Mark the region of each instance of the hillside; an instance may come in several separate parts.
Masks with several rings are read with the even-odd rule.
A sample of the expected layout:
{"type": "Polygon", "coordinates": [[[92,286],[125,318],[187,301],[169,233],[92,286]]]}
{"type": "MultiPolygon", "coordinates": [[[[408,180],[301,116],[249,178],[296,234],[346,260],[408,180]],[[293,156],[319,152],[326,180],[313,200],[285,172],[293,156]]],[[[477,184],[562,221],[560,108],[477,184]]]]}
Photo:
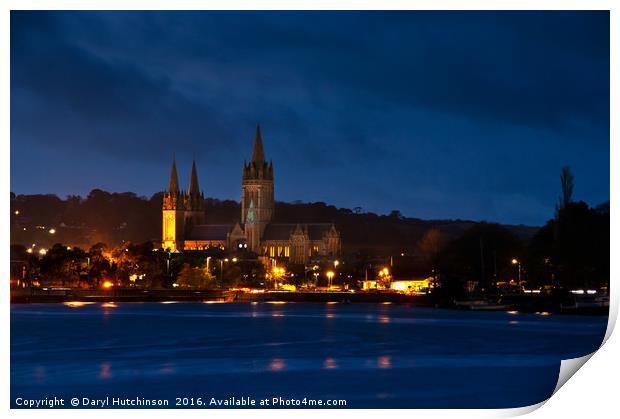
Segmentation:
{"type": "MultiPolygon", "coordinates": [[[[142,242],[149,240],[159,241],[161,233],[161,210],[162,194],[158,193],[148,198],[138,196],[132,192],[112,193],[95,189],[86,197],[72,196],[62,199],[54,195],[11,195],[11,243],[16,244],[48,246],[56,242],[88,248],[94,243],[101,242],[115,245],[123,241],[142,242]],[[53,227],[54,235],[49,232],[53,227]]],[[[348,253],[359,251],[379,255],[413,251],[421,237],[431,228],[439,229],[448,240],[458,236],[477,222],[462,220],[425,220],[403,217],[396,210],[389,215],[381,215],[332,206],[321,202],[313,203],[290,203],[276,202],[275,222],[334,222],[342,233],[343,252],[348,253]]],[[[234,223],[239,220],[240,204],[236,201],[207,198],[205,202],[207,223],[234,223]]],[[[524,226],[505,226],[521,239],[529,239],[539,228],[524,226]]]]}

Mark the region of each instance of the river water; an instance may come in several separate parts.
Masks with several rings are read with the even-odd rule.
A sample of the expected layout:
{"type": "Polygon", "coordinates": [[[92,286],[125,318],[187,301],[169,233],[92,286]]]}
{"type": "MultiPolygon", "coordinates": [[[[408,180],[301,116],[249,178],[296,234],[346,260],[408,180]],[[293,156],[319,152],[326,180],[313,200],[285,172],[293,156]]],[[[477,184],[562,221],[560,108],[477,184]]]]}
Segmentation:
{"type": "Polygon", "coordinates": [[[14,408],[16,398],[84,397],[165,398],[174,406],[176,397],[199,398],[204,401],[234,397],[330,400],[346,400],[347,407],[406,408],[499,408],[532,405],[549,397],[556,385],[560,360],[582,356],[596,350],[602,341],[607,323],[607,317],[530,314],[511,312],[474,312],[433,309],[394,304],[256,303],[118,303],[77,305],[57,304],[11,305],[11,402],[14,408]]]}

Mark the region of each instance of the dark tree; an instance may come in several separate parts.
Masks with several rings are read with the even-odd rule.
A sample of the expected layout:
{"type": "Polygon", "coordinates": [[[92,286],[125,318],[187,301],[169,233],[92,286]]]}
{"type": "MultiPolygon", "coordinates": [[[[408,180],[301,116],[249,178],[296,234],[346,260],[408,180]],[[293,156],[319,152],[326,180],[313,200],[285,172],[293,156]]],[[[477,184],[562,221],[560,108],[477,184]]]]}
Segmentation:
{"type": "Polygon", "coordinates": [[[548,283],[558,286],[569,288],[597,287],[606,285],[609,281],[610,263],[610,222],[609,213],[595,210],[590,208],[583,202],[575,202],[567,205],[558,211],[556,218],[549,221],[533,238],[528,248],[528,265],[531,271],[531,279],[542,284],[548,283]]]}
{"type": "Polygon", "coordinates": [[[574,178],[568,166],[563,166],[560,177],[561,185],[562,192],[557,206],[557,211],[561,210],[571,203],[574,186],[574,178]]]}
{"type": "MultiPolygon", "coordinates": [[[[513,258],[519,258],[522,252],[522,243],[507,229],[497,224],[481,223],[468,230],[460,237],[447,244],[437,257],[437,270],[440,276],[440,286],[444,286],[448,277],[452,281],[458,280],[462,283],[469,281],[478,283],[480,289],[494,288],[496,281],[514,277],[514,268],[511,263],[513,258]]],[[[449,285],[454,288],[454,284],[449,285]]]]}

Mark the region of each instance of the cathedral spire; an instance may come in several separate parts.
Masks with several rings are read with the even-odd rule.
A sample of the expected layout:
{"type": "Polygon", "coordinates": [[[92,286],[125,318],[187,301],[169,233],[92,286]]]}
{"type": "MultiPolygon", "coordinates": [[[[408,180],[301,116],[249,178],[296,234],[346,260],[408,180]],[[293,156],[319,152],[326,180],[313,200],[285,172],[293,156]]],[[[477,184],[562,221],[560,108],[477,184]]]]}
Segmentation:
{"type": "Polygon", "coordinates": [[[191,195],[200,195],[200,191],[199,186],[195,160],[193,160],[189,187],[188,194],[191,195]]]}
{"type": "Polygon", "coordinates": [[[179,192],[179,185],[175,159],[173,156],[173,159],[171,171],[170,180],[168,192],[175,195],[180,193],[179,192]]]}
{"type": "Polygon", "coordinates": [[[256,131],[256,135],[255,142],[253,150],[252,158],[252,162],[263,164],[264,160],[264,153],[260,128],[260,125],[257,124],[256,131]]]}

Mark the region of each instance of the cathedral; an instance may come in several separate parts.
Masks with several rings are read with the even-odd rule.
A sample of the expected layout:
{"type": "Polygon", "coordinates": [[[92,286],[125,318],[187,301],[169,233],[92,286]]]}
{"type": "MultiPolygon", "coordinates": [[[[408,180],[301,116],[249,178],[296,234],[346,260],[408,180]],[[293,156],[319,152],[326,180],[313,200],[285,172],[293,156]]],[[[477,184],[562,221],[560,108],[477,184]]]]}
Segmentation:
{"type": "Polygon", "coordinates": [[[273,222],[275,206],[274,191],[274,174],[272,162],[266,162],[260,128],[257,126],[251,161],[243,163],[240,221],[234,224],[205,224],[204,196],[199,187],[196,165],[193,161],[188,191],[182,191],[179,186],[176,164],[173,159],[169,188],[164,193],[162,212],[163,222],[162,247],[173,251],[192,250],[204,250],[214,246],[230,252],[248,250],[264,257],[287,260],[291,263],[303,263],[322,258],[331,258],[339,254],[341,249],[340,234],[333,223],[301,223],[285,224],[273,222]]]}

